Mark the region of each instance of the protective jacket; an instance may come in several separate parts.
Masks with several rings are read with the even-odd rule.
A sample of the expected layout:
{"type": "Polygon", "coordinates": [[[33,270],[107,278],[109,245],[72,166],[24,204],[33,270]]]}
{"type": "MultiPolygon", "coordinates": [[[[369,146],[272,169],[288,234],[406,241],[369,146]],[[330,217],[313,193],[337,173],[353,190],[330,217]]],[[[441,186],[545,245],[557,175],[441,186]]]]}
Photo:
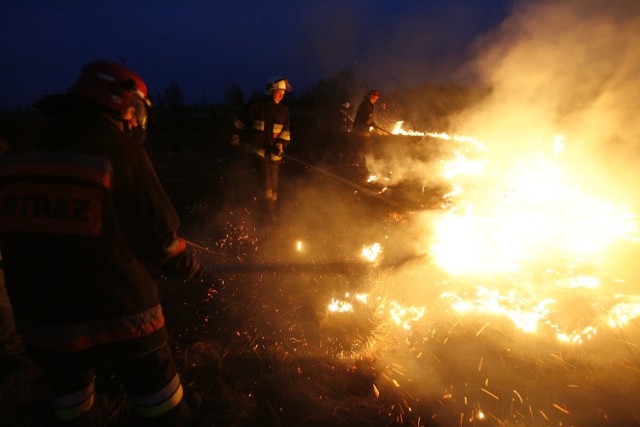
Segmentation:
{"type": "Polygon", "coordinates": [[[143,146],[127,139],[112,116],[88,105],[80,105],[73,114],[65,114],[44,127],[34,149],[23,152],[8,152],[0,161],[0,244],[2,248],[7,286],[12,303],[17,327],[29,349],[36,358],[57,358],[82,365],[97,366],[147,353],[163,345],[166,340],[165,324],[156,284],[146,265],[159,267],[169,273],[177,272],[190,262],[185,242],[176,236],[180,221],[160,183],[143,146]]]}
{"type": "Polygon", "coordinates": [[[376,125],[373,119],[374,113],[374,104],[368,99],[363,100],[359,106],[354,119],[353,128],[353,132],[361,136],[370,136],[370,127],[376,125]]]}
{"type": "Polygon", "coordinates": [[[266,96],[248,103],[238,114],[234,119],[234,126],[238,132],[246,150],[257,154],[262,157],[267,153],[273,152],[276,143],[282,143],[284,148],[288,146],[291,138],[290,133],[290,123],[289,110],[287,106],[281,103],[276,104],[273,100],[271,96],[266,96]]]}

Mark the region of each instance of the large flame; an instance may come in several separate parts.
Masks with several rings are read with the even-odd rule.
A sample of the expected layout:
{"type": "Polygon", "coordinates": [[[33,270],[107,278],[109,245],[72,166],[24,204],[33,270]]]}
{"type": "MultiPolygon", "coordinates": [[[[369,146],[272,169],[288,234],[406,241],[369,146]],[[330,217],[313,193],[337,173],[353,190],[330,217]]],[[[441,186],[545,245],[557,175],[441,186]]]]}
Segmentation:
{"type": "Polygon", "coordinates": [[[434,257],[441,267],[454,274],[498,274],[518,271],[528,264],[557,265],[559,259],[594,263],[611,245],[621,239],[635,239],[637,231],[636,217],[626,206],[591,193],[568,175],[559,158],[558,139],[550,143],[550,154],[540,152],[507,164],[490,164],[491,171],[473,171],[474,190],[465,193],[458,206],[437,222],[435,243],[430,247],[434,257]]]}
{"type": "MultiPolygon", "coordinates": [[[[605,276],[601,267],[612,247],[621,241],[638,242],[637,216],[623,203],[612,199],[610,194],[600,194],[589,185],[592,171],[571,169],[562,159],[566,149],[564,136],[557,135],[521,156],[492,155],[486,144],[473,137],[411,131],[404,131],[398,121],[393,133],[454,142],[449,157],[440,161],[440,175],[454,190],[446,196],[451,202],[443,213],[428,212],[424,220],[431,262],[460,285],[441,293],[440,299],[453,312],[463,315],[472,313],[506,318],[525,333],[537,333],[543,326],[561,342],[580,343],[597,335],[599,327],[623,327],[640,315],[640,297],[618,293],[612,298],[608,285],[624,282],[624,278],[605,276]],[[569,303],[566,291],[590,292],[591,306],[601,310],[577,323],[572,320],[564,323],[557,319],[558,306],[569,303]]],[[[378,295],[369,299],[378,305],[372,310],[406,331],[425,316],[427,308],[419,305],[404,305],[388,295],[378,295]]],[[[354,304],[334,299],[328,309],[335,312],[354,312],[354,304]]],[[[383,249],[377,243],[363,248],[362,255],[372,263],[383,249]]]]}

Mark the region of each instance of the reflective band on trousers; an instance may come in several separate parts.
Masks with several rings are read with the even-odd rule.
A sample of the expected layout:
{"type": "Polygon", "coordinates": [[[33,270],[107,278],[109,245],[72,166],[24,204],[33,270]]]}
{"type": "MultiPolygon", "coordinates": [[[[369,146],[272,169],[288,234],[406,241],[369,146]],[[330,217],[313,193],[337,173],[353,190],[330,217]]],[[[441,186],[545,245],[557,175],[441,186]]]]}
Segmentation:
{"type": "Polygon", "coordinates": [[[95,391],[95,380],[93,380],[86,388],[63,396],[56,397],[54,400],[55,414],[58,419],[65,421],[71,420],[79,417],[90,410],[94,403],[95,391]]]}
{"type": "Polygon", "coordinates": [[[178,373],[176,374],[170,383],[157,392],[153,394],[145,396],[129,396],[130,400],[137,408],[139,414],[144,417],[151,418],[160,416],[174,408],[179,404],[183,396],[183,390],[178,373]]]}

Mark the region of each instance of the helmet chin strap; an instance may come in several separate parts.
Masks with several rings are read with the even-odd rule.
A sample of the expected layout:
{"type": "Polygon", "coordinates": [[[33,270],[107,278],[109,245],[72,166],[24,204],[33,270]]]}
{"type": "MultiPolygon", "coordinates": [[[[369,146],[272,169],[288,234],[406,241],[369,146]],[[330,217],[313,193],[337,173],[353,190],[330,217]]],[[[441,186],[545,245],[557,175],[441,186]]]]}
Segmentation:
{"type": "Polygon", "coordinates": [[[130,140],[137,144],[144,145],[144,144],[146,140],[146,136],[147,134],[146,129],[139,126],[133,128],[131,128],[126,132],[130,140]]]}

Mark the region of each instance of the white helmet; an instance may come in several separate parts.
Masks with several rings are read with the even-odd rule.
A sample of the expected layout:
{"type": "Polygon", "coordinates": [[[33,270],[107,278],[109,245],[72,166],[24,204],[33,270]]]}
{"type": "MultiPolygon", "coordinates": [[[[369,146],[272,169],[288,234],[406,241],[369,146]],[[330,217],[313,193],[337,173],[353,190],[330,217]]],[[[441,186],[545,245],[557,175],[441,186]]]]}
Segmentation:
{"type": "Polygon", "coordinates": [[[284,90],[287,92],[291,92],[293,89],[287,78],[281,77],[276,77],[271,79],[270,79],[266,86],[265,94],[268,95],[272,94],[276,90],[284,90]]]}

